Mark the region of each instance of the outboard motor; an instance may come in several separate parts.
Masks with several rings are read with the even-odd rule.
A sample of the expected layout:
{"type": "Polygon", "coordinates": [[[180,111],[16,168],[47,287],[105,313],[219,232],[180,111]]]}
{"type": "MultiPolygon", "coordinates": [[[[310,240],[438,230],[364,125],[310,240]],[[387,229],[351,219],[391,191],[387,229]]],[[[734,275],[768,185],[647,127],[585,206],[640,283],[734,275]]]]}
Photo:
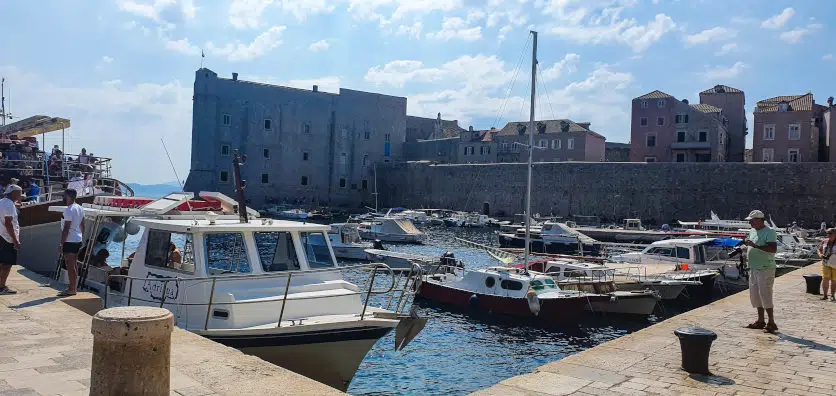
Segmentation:
{"type": "Polygon", "coordinates": [[[377,239],[373,241],[373,248],[379,250],[385,250],[381,240],[377,239]]]}
{"type": "Polygon", "coordinates": [[[454,273],[457,265],[457,261],[453,252],[449,251],[443,253],[440,259],[440,263],[444,273],[454,273]]]}

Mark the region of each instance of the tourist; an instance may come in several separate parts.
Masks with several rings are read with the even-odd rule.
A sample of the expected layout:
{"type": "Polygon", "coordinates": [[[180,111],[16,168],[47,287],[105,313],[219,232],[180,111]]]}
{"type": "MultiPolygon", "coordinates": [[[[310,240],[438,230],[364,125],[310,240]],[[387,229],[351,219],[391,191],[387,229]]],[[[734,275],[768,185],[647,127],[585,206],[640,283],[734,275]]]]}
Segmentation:
{"type": "Polygon", "coordinates": [[[17,255],[20,248],[19,233],[18,211],[15,202],[21,199],[22,189],[18,186],[11,183],[5,192],[5,197],[0,200],[0,215],[4,224],[0,228],[0,259],[0,295],[16,294],[16,291],[9,288],[6,284],[10,272],[13,265],[17,264],[17,255]]]}
{"type": "Polygon", "coordinates": [[[31,179],[28,188],[26,201],[31,201],[38,204],[39,199],[38,195],[40,194],[40,188],[35,179],[31,179]]]}
{"type": "Polygon", "coordinates": [[[173,242],[170,242],[169,251],[169,266],[174,268],[179,267],[180,264],[182,264],[182,254],[173,242]],[[175,267],[173,264],[179,265],[175,267]]]}
{"type": "Polygon", "coordinates": [[[830,291],[830,301],[836,301],[836,255],[832,255],[836,249],[836,228],[830,228],[826,230],[827,238],[820,245],[817,251],[819,257],[822,261],[822,287],[823,295],[821,300],[828,300],[828,291],[830,291]]]}
{"type": "Polygon", "coordinates": [[[76,190],[68,189],[64,193],[64,200],[67,207],[64,211],[62,222],[62,231],[61,242],[59,245],[59,250],[63,255],[65,265],[67,269],[69,285],[67,290],[62,291],[57,295],[60,297],[72,296],[77,294],[78,271],[77,270],[77,255],[81,247],[84,230],[84,212],[82,207],[75,202],[77,195],[76,190]]]}
{"type": "Polygon", "coordinates": [[[87,164],[91,161],[90,160],[89,156],[87,155],[86,148],[82,148],[80,153],[78,157],[78,163],[81,164],[87,164]]]}
{"type": "Polygon", "coordinates": [[[775,231],[766,226],[764,213],[758,210],[753,210],[746,218],[752,228],[744,242],[748,249],[749,281],[749,293],[752,306],[757,309],[758,319],[745,327],[755,329],[764,329],[765,332],[774,333],[778,330],[773,313],[773,287],[776,269],[775,254],[777,250],[777,235],[775,231]],[[768,317],[768,323],[764,319],[764,310],[768,317]]]}

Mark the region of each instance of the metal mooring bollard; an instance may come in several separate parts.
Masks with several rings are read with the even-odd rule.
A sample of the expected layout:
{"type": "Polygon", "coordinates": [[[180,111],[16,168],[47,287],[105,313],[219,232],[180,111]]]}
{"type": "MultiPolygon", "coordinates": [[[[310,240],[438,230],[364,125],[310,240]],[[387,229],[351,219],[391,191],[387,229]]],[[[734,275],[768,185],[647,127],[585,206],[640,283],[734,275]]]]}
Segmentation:
{"type": "Polygon", "coordinates": [[[709,355],[712,342],[717,339],[717,334],[712,331],[706,329],[694,327],[677,328],[674,333],[679,339],[681,348],[682,358],[682,369],[690,373],[706,375],[710,375],[709,366],[709,355]]]}
{"type": "Polygon", "coordinates": [[[820,289],[823,277],[817,274],[805,274],[803,276],[805,280],[806,284],[806,293],[816,295],[820,295],[820,289]]]}
{"type": "Polygon", "coordinates": [[[173,315],[166,309],[150,307],[118,307],[100,311],[93,317],[92,330],[94,337],[90,390],[90,396],[109,395],[170,395],[170,373],[171,335],[173,328],[173,315]]]}

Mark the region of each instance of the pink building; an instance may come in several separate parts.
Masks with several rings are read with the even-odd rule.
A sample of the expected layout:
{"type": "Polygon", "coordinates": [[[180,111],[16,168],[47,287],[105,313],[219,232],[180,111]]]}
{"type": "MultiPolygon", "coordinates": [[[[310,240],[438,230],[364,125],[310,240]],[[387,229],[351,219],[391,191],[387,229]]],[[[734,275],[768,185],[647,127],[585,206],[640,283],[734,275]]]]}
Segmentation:
{"type": "Polygon", "coordinates": [[[630,161],[635,162],[723,162],[728,160],[729,135],[728,128],[728,121],[721,108],[705,103],[690,105],[686,99],[680,100],[668,94],[657,90],[633,99],[632,106],[630,161]]]}
{"type": "Polygon", "coordinates": [[[699,93],[700,104],[707,104],[722,109],[722,113],[728,120],[727,128],[728,136],[728,156],[726,161],[731,162],[744,162],[744,157],[746,136],[748,133],[745,105],[745,94],[742,90],[724,85],[717,85],[709,89],[699,93]]]}
{"type": "Polygon", "coordinates": [[[827,107],[816,104],[812,92],[803,95],[779,96],[759,101],[754,112],[753,157],[753,162],[815,162],[828,159],[827,135],[823,129],[823,114],[827,107]]]}

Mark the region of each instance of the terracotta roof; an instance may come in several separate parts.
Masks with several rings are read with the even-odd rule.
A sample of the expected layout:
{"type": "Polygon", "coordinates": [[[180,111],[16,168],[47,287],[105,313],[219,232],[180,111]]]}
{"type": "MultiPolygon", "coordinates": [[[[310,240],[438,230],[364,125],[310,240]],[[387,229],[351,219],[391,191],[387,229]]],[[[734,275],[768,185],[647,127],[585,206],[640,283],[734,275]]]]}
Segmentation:
{"type": "Polygon", "coordinates": [[[813,109],[813,94],[811,93],[801,95],[783,96],[779,96],[763,100],[757,102],[756,106],[755,113],[774,112],[778,112],[778,105],[782,103],[788,103],[790,107],[789,111],[809,111],[813,109]]]}
{"type": "MultiPolygon", "coordinates": [[[[545,127],[544,133],[548,134],[555,133],[582,132],[588,133],[605,140],[604,136],[589,129],[590,123],[586,122],[581,123],[577,123],[567,119],[560,119],[558,120],[545,120],[535,121],[535,127],[540,128],[545,127]]],[[[503,128],[495,131],[494,135],[503,136],[508,136],[521,135],[518,128],[523,127],[527,130],[523,134],[527,134],[529,123],[528,121],[521,121],[519,122],[510,122],[503,128]]]]}
{"type": "Polygon", "coordinates": [[[638,97],[635,99],[660,99],[673,98],[673,96],[655,89],[654,91],[638,97]]]}
{"type": "Polygon", "coordinates": [[[691,107],[698,111],[705,113],[719,113],[723,110],[719,108],[711,105],[705,104],[693,104],[695,105],[691,105],[691,107]]]}
{"type": "Polygon", "coordinates": [[[713,87],[704,91],[700,92],[701,96],[703,94],[728,93],[744,93],[742,90],[731,87],[724,85],[717,85],[713,87]]]}

